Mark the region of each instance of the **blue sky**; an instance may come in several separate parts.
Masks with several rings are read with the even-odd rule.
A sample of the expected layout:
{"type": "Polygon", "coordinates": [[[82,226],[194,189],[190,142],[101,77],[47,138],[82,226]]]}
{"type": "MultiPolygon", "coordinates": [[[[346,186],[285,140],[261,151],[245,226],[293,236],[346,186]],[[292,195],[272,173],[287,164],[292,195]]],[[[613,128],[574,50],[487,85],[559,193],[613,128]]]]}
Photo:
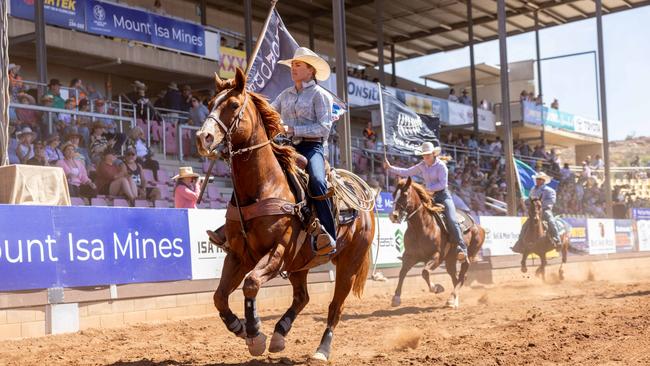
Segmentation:
{"type": "MultiPolygon", "coordinates": [[[[636,9],[603,16],[606,77],[606,90],[610,140],[620,140],[633,133],[637,136],[650,136],[650,106],[645,100],[650,82],[650,41],[650,5],[636,9]]],[[[596,73],[593,54],[552,60],[542,61],[542,77],[545,100],[548,104],[555,97],[559,99],[562,110],[589,118],[598,119],[596,73]]],[[[589,19],[540,31],[541,59],[597,50],[596,19],[589,19]]],[[[396,71],[399,76],[422,83],[420,76],[430,73],[452,69],[469,65],[469,49],[457,50],[396,63],[396,71]]],[[[508,38],[508,62],[535,59],[535,38],[532,32],[508,38]]],[[[475,63],[499,64],[498,41],[493,41],[475,45],[475,63]]]]}

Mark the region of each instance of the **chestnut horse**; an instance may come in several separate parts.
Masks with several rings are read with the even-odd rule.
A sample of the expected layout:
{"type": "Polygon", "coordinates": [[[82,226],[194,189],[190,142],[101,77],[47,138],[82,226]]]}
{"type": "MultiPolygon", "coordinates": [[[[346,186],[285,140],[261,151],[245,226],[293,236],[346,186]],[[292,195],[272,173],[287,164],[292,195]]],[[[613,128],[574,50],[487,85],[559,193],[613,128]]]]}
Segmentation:
{"type": "MultiPolygon", "coordinates": [[[[285,270],[293,288],[293,303],[277,323],[269,347],[269,352],[279,352],[285,349],[285,338],[297,316],[309,302],[307,286],[308,265],[315,255],[307,239],[298,240],[303,226],[295,214],[266,214],[241,222],[234,207],[234,217],[227,214],[225,233],[229,249],[224,262],[222,276],[214,296],[214,303],[226,327],[238,337],[245,338],[251,355],[259,356],[266,350],[266,336],[260,332],[260,321],[256,309],[255,298],[263,284],[285,270]],[[245,322],[239,319],[229,308],[229,296],[242,281],[245,300],[245,322]]],[[[246,75],[238,68],[235,79],[224,81],[215,75],[216,95],[209,105],[210,113],[197,134],[198,152],[205,157],[216,158],[215,150],[222,142],[228,147],[234,191],[230,206],[247,206],[262,202],[283,202],[282,207],[292,206],[296,201],[284,172],[295,170],[295,148],[276,145],[271,139],[284,130],[279,115],[262,96],[246,90],[246,75]]],[[[352,223],[338,227],[337,251],[331,260],[336,266],[336,279],[333,299],[329,306],[327,325],[320,344],[313,358],[326,361],[330,354],[333,332],[341,318],[343,303],[351,290],[360,298],[367,278],[370,258],[369,251],[374,235],[374,216],[372,212],[360,212],[352,223]]]]}
{"type": "MultiPolygon", "coordinates": [[[[528,221],[527,228],[523,234],[521,249],[522,250],[521,269],[523,273],[527,272],[526,260],[529,255],[533,253],[539,256],[541,263],[535,274],[545,280],[545,268],[547,264],[546,253],[555,249],[547,235],[546,230],[543,224],[543,217],[542,200],[535,198],[529,200],[528,221]]],[[[558,251],[561,252],[562,260],[559,270],[559,279],[563,281],[564,277],[563,263],[566,263],[570,240],[570,228],[566,222],[558,218],[554,218],[557,220],[560,232],[560,247],[558,251]]]]}
{"type": "Polygon", "coordinates": [[[394,202],[393,212],[390,214],[391,222],[398,223],[406,220],[408,224],[404,237],[404,250],[398,284],[392,302],[392,306],[399,306],[401,302],[401,293],[403,282],[409,270],[419,262],[425,262],[425,266],[422,271],[422,276],[426,282],[431,292],[438,293],[445,290],[439,285],[432,285],[430,281],[430,275],[440,264],[443,258],[445,261],[446,269],[452,280],[453,290],[445,306],[456,309],[459,307],[459,294],[465,280],[467,271],[481,248],[485,239],[485,230],[477,224],[473,225],[469,231],[464,234],[464,239],[468,246],[468,260],[462,262],[459,275],[457,275],[457,266],[456,245],[450,242],[450,235],[442,230],[433,216],[439,209],[432,206],[431,198],[422,185],[415,183],[410,177],[399,181],[393,194],[394,202]]]}

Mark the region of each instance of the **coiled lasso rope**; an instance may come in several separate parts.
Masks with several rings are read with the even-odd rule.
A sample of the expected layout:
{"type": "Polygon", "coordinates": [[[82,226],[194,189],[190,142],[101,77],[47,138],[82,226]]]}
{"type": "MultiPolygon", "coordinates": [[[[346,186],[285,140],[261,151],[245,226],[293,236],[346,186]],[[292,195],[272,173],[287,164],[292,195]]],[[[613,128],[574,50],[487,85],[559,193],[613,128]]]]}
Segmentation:
{"type": "Polygon", "coordinates": [[[336,196],[353,209],[368,212],[373,210],[375,204],[376,192],[367,183],[354,173],[341,169],[330,169],[330,180],[336,196]]]}

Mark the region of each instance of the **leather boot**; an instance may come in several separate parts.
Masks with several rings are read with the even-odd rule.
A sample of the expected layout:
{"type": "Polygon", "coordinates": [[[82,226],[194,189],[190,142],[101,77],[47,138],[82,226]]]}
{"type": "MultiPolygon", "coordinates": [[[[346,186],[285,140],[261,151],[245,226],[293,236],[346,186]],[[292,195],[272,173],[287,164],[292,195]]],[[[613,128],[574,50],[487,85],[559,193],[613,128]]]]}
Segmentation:
{"type": "Polygon", "coordinates": [[[214,245],[222,249],[226,252],[229,252],[229,248],[226,240],[225,231],[225,225],[220,227],[214,231],[210,230],[205,230],[209,238],[209,242],[214,245]]]}

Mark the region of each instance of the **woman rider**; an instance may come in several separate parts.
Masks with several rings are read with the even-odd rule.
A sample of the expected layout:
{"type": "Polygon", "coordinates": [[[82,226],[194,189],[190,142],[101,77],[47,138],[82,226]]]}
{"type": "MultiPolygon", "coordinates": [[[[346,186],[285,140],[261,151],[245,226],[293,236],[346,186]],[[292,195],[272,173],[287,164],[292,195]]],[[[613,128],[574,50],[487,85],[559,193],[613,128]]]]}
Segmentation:
{"type": "MultiPolygon", "coordinates": [[[[309,184],[310,196],[317,198],[313,200],[317,215],[322,227],[321,232],[316,239],[316,252],[320,255],[332,254],[336,248],[336,232],[330,199],[318,199],[319,195],[323,197],[327,194],[327,184],[325,174],[324,146],[327,141],[332,124],[332,98],[326,90],[317,84],[316,80],[323,81],[330,77],[330,68],[328,63],[308,48],[301,47],[296,50],[292,59],[282,60],[277,63],[291,67],[291,75],[294,85],[286,89],[279,94],[272,104],[273,108],[280,114],[284,124],[286,133],[291,139],[297,151],[309,161],[306,168],[310,177],[309,184]]],[[[207,231],[211,241],[219,246],[225,246],[225,234],[221,227],[217,232],[207,231]]]]}
{"type": "Polygon", "coordinates": [[[457,257],[459,261],[464,261],[467,257],[467,250],[460,227],[456,219],[456,211],[452,197],[447,188],[448,176],[448,170],[445,162],[438,158],[441,150],[440,146],[435,146],[430,142],[425,142],[415,153],[422,156],[421,162],[409,168],[400,168],[392,166],[386,158],[384,166],[388,171],[401,176],[419,176],[424,179],[426,189],[431,195],[436,203],[444,205],[448,229],[452,238],[456,243],[458,252],[457,257]]]}
{"type": "Polygon", "coordinates": [[[306,169],[310,177],[309,188],[311,197],[317,197],[313,202],[320,222],[322,226],[322,232],[316,238],[316,250],[318,254],[323,255],[334,253],[336,246],[336,232],[330,199],[323,199],[327,192],[327,184],[325,174],[324,146],[327,141],[332,124],[332,98],[326,90],[317,84],[317,80],[322,82],[330,77],[330,68],[328,63],[308,48],[301,47],[296,50],[292,59],[278,61],[280,64],[291,67],[291,77],[294,85],[281,92],[272,104],[273,108],[280,113],[287,133],[299,153],[307,158],[308,162],[306,169]]]}

